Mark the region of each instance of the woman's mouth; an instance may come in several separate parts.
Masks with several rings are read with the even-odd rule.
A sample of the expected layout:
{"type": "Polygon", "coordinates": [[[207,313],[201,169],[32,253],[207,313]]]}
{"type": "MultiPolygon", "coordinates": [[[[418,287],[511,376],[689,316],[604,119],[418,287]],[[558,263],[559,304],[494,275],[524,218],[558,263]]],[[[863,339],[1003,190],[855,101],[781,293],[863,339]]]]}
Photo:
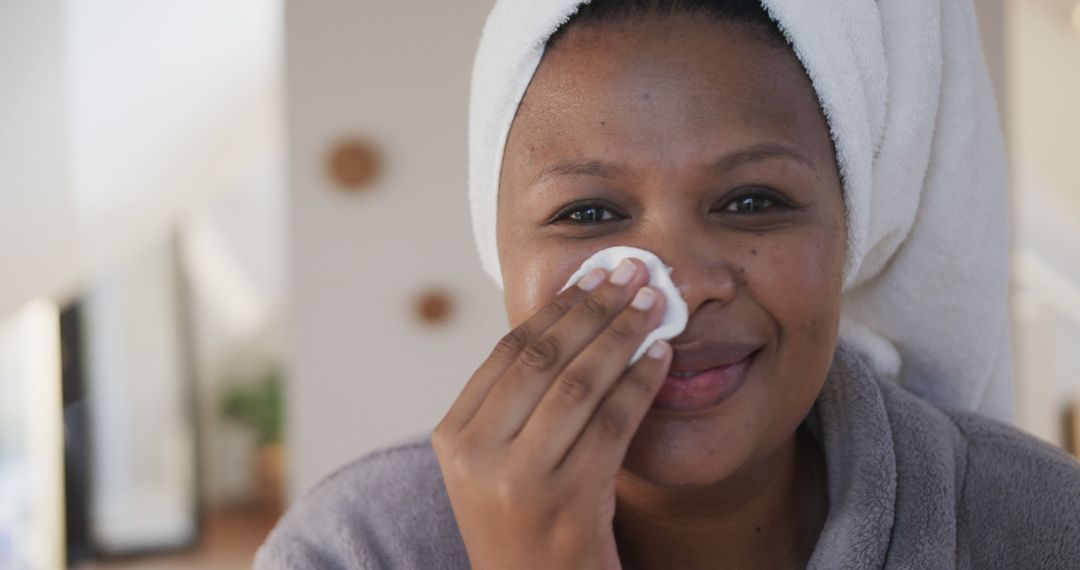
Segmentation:
{"type": "Polygon", "coordinates": [[[711,408],[733,395],[744,383],[749,370],[760,349],[740,360],[723,366],[694,371],[670,372],[652,405],[653,409],[676,412],[697,412],[711,408]]]}

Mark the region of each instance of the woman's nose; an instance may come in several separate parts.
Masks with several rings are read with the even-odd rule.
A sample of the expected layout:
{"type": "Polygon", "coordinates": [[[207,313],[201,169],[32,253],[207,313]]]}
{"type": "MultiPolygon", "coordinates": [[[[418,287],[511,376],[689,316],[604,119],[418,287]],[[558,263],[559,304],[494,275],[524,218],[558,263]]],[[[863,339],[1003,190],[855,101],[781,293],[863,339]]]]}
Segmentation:
{"type": "Polygon", "coordinates": [[[637,246],[654,252],[671,269],[670,277],[687,303],[689,313],[692,317],[698,308],[706,303],[713,302],[725,305],[734,299],[738,286],[737,271],[717,245],[692,244],[684,239],[678,239],[659,246],[654,242],[652,247],[648,244],[637,246]]]}

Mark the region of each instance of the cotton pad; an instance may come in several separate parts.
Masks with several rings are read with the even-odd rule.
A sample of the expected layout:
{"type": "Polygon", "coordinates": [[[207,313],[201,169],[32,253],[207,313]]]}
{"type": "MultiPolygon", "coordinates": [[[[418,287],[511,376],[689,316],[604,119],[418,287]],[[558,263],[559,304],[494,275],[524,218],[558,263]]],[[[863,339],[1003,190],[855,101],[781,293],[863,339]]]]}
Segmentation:
{"type": "Polygon", "coordinates": [[[564,290],[574,284],[593,268],[600,267],[610,272],[625,258],[632,257],[641,260],[648,269],[650,287],[664,295],[666,302],[666,309],[659,326],[649,333],[630,359],[629,366],[637,361],[649,346],[657,339],[669,339],[675,337],[685,329],[688,319],[688,307],[670,277],[671,267],[666,266],[655,254],[642,249],[626,246],[616,246],[599,251],[586,260],[561,289],[564,290]]]}

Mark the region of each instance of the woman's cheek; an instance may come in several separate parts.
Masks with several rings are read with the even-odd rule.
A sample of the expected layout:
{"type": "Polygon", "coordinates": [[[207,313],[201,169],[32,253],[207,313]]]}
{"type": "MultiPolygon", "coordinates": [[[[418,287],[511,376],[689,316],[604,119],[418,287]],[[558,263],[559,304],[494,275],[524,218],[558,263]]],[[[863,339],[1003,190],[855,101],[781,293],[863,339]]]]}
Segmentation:
{"type": "Polygon", "coordinates": [[[504,282],[507,289],[507,304],[512,310],[512,325],[516,326],[527,319],[548,304],[552,302],[568,279],[591,254],[587,252],[583,254],[554,251],[547,252],[534,249],[514,258],[526,260],[519,265],[519,269],[509,272],[516,277],[504,282]]]}
{"type": "Polygon", "coordinates": [[[799,297],[792,302],[800,303],[792,311],[796,318],[793,327],[805,352],[806,362],[816,362],[827,367],[835,350],[835,344],[839,326],[839,317],[841,310],[841,297],[843,258],[828,248],[829,236],[819,236],[816,248],[806,254],[806,266],[802,272],[805,276],[799,297]]]}
{"type": "Polygon", "coordinates": [[[787,335],[794,334],[805,341],[804,335],[816,336],[832,325],[829,315],[839,311],[842,259],[833,249],[838,246],[832,236],[817,232],[800,232],[784,240],[778,240],[771,244],[761,244],[755,249],[760,253],[752,257],[746,272],[747,285],[757,299],[785,331],[787,335]]]}

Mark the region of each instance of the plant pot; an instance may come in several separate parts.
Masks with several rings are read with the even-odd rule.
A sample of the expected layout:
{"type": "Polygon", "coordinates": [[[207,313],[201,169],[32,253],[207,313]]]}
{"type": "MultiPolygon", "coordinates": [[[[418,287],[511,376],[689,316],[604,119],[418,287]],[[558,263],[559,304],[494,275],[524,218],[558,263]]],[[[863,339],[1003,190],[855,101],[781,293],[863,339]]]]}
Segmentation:
{"type": "Polygon", "coordinates": [[[257,497],[260,507],[280,512],[283,504],[284,475],[287,451],[286,446],[280,442],[261,444],[257,449],[255,461],[255,477],[257,497]]]}

